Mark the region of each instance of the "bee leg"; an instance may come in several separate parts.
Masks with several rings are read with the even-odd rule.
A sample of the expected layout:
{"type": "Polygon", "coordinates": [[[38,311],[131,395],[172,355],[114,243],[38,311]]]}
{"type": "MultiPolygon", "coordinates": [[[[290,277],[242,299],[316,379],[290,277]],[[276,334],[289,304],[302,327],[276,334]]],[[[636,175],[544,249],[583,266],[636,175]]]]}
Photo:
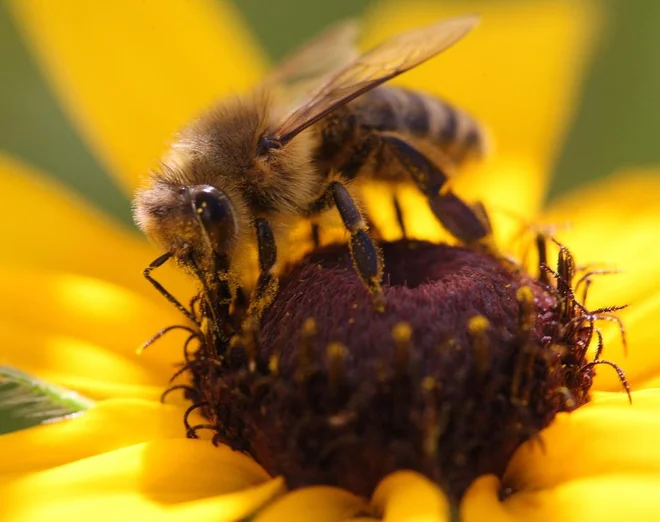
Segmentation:
{"type": "Polygon", "coordinates": [[[407,236],[406,230],[403,213],[399,200],[396,195],[393,195],[393,204],[397,221],[403,238],[404,240],[407,236]]]}
{"type": "Polygon", "coordinates": [[[188,260],[201,284],[201,291],[206,303],[206,308],[211,318],[211,327],[216,338],[221,342],[228,342],[228,338],[224,330],[225,322],[229,314],[229,306],[231,305],[232,299],[229,283],[226,277],[229,267],[228,260],[225,255],[221,257],[214,253],[214,270],[205,274],[198,265],[194,257],[190,256],[188,260]],[[224,278],[219,277],[221,273],[225,274],[224,278]]]}
{"type": "Polygon", "coordinates": [[[315,249],[319,248],[320,244],[320,227],[317,223],[313,222],[312,224],[311,222],[311,233],[313,244],[315,249]]]}
{"type": "Polygon", "coordinates": [[[151,276],[151,272],[155,269],[161,266],[172,257],[172,252],[167,252],[150,263],[148,267],[144,269],[143,274],[146,279],[153,285],[158,292],[162,295],[195,325],[199,326],[199,322],[192,313],[184,306],[169,292],[157,281],[151,276]]]}
{"type": "Polygon", "coordinates": [[[381,138],[406,170],[410,173],[417,186],[428,199],[431,210],[443,226],[458,239],[469,245],[479,245],[488,246],[492,230],[484,208],[481,204],[471,206],[465,202],[445,187],[448,177],[442,170],[412,145],[406,141],[394,135],[382,134],[381,138]]]}
{"type": "Polygon", "coordinates": [[[259,277],[247,312],[247,316],[259,320],[263,312],[270,304],[273,300],[277,292],[279,284],[278,278],[273,271],[277,258],[277,248],[273,232],[269,223],[265,218],[257,218],[255,221],[255,226],[257,238],[259,270],[259,277]]]}
{"type": "Polygon", "coordinates": [[[344,225],[351,235],[349,246],[353,263],[359,275],[372,297],[375,308],[379,311],[384,311],[385,304],[381,286],[383,272],[382,253],[368,233],[365,221],[360,211],[344,185],[335,180],[328,185],[327,194],[331,196],[338,210],[344,225]]]}

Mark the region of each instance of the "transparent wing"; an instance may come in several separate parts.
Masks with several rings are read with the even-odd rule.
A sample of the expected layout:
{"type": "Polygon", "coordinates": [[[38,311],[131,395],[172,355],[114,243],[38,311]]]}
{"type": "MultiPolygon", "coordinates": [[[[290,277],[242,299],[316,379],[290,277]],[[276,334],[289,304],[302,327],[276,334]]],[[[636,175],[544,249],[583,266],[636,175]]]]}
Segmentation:
{"type": "Polygon", "coordinates": [[[468,33],[478,23],[478,16],[464,16],[447,20],[402,34],[389,40],[358,58],[345,68],[334,74],[319,88],[313,96],[286,116],[273,134],[281,143],[285,143],[303,130],[329,113],[379,85],[424,62],[450,47],[468,33]]]}
{"type": "Polygon", "coordinates": [[[265,83],[270,84],[290,85],[302,82],[306,84],[344,68],[358,57],[356,42],[359,31],[359,25],[356,20],[348,19],[331,26],[284,58],[273,72],[266,78],[265,83]]]}

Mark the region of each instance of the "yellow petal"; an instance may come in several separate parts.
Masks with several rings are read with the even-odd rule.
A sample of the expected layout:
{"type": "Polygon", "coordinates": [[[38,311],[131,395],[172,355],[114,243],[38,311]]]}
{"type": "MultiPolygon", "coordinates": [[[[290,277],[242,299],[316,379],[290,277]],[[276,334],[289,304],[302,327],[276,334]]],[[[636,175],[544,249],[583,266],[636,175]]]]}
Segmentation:
{"type": "MultiPolygon", "coordinates": [[[[18,266],[30,269],[36,268],[64,271],[86,275],[113,282],[136,291],[161,304],[166,302],[143,278],[142,271],[160,253],[137,234],[130,233],[66,191],[62,186],[48,179],[38,171],[10,157],[0,154],[0,182],[3,192],[3,204],[0,208],[0,221],[3,241],[12,247],[0,249],[0,264],[18,266]]],[[[186,278],[170,267],[164,267],[156,274],[166,287],[186,301],[193,295],[193,286],[186,278]]],[[[19,286],[23,283],[16,281],[19,286]]]]}
{"type": "Polygon", "coordinates": [[[658,230],[660,230],[660,207],[656,196],[660,191],[660,179],[655,172],[629,172],[589,185],[567,195],[552,206],[544,216],[543,222],[569,226],[561,228],[555,235],[574,253],[578,264],[596,263],[596,268],[617,268],[624,273],[595,277],[588,297],[589,308],[630,303],[637,305],[647,296],[655,295],[660,289],[660,249],[657,245],[658,230]]]}
{"type": "Polygon", "coordinates": [[[186,331],[175,331],[166,335],[138,357],[136,349],[164,327],[183,323],[180,314],[163,299],[160,305],[139,295],[115,285],[83,276],[4,267],[0,272],[0,285],[5,291],[4,298],[0,303],[0,325],[2,325],[0,363],[16,366],[47,380],[73,389],[94,398],[119,397],[137,397],[158,399],[176,370],[175,364],[184,361],[182,348],[185,340],[190,334],[186,331]],[[39,309],[34,308],[35,295],[39,300],[39,309]]]}
{"type": "MultiPolygon", "coordinates": [[[[147,386],[146,392],[158,386],[164,389],[168,379],[174,372],[174,368],[152,367],[140,361],[136,354],[131,357],[119,354],[108,348],[78,339],[28,330],[10,323],[0,321],[3,348],[0,357],[0,364],[13,366],[51,382],[68,387],[94,398],[105,398],[104,391],[125,385],[135,392],[140,392],[139,386],[147,386]]],[[[142,392],[139,396],[145,397],[142,392]]]]}
{"type": "Polygon", "coordinates": [[[0,477],[0,518],[4,521],[29,522],[59,520],[84,520],[109,521],[124,520],[179,521],[200,520],[233,521],[244,518],[281,491],[282,483],[280,479],[269,480],[265,472],[249,458],[226,447],[215,447],[207,441],[168,439],[138,444],[43,471],[16,476],[0,477]]]}
{"type": "Polygon", "coordinates": [[[532,492],[515,495],[505,502],[505,508],[516,520],[523,521],[532,520],[542,522],[554,522],[560,520],[564,522],[619,522],[623,520],[648,521],[657,520],[660,513],[660,497],[656,494],[660,489],[660,476],[643,474],[635,475],[614,472],[609,476],[570,481],[548,491],[532,492]]]}
{"type": "Polygon", "coordinates": [[[157,161],[175,130],[217,98],[252,85],[260,74],[262,60],[235,10],[227,1],[197,0],[164,2],[160,0],[89,2],[85,0],[68,0],[55,3],[48,0],[17,0],[10,3],[15,18],[65,106],[85,139],[113,173],[132,191],[138,181],[157,161]]]}
{"type": "Polygon", "coordinates": [[[184,408],[160,404],[159,402],[132,399],[101,401],[84,413],[74,418],[7,434],[0,437],[0,454],[4,455],[0,462],[0,474],[21,473],[54,467],[84,458],[150,440],[164,438],[185,438],[183,419],[184,408]]]}
{"type": "MultiPolygon", "coordinates": [[[[622,368],[630,385],[634,389],[653,387],[648,381],[657,380],[660,376],[660,354],[658,348],[658,339],[660,335],[660,325],[657,319],[660,313],[660,294],[656,294],[620,313],[625,326],[628,349],[628,355],[624,352],[619,329],[614,325],[608,325],[604,339],[605,348],[602,357],[615,362],[622,368]]],[[[602,364],[596,368],[597,376],[594,382],[595,389],[600,390],[618,391],[622,389],[620,380],[616,372],[602,364]]]]}
{"type": "Polygon", "coordinates": [[[505,507],[500,501],[498,497],[500,490],[500,482],[495,476],[487,475],[479,478],[472,484],[465,494],[461,502],[460,509],[460,522],[482,522],[487,520],[489,522],[510,522],[523,519],[517,519],[505,509],[505,507]]]}
{"type": "Polygon", "coordinates": [[[450,520],[450,509],[448,500],[436,484],[419,474],[411,471],[400,471],[391,474],[384,478],[377,487],[373,495],[372,502],[378,512],[382,514],[384,522],[410,521],[441,522],[450,520]]]}
{"type": "Polygon", "coordinates": [[[530,491],[553,488],[572,481],[608,475],[654,476],[660,480],[660,454],[657,450],[657,435],[660,431],[660,388],[633,393],[632,407],[623,393],[612,394],[585,406],[570,414],[560,414],[549,427],[541,432],[542,445],[535,441],[526,442],[512,458],[503,481],[505,486],[517,491],[530,491]]]}
{"type": "MultiPolygon", "coordinates": [[[[608,406],[618,406],[631,405],[625,393],[618,392],[597,391],[593,391],[589,405],[608,406]]],[[[657,410],[660,406],[660,395],[657,389],[648,389],[638,391],[634,393],[634,403],[636,408],[646,410],[650,412],[657,410]]]]}
{"type": "MultiPolygon", "coordinates": [[[[120,358],[128,364],[145,368],[159,376],[161,386],[174,371],[173,363],[183,360],[182,345],[189,332],[173,332],[162,338],[140,356],[136,356],[136,349],[163,327],[183,323],[181,315],[163,299],[157,304],[136,293],[113,284],[88,277],[64,273],[43,272],[39,270],[2,267],[0,271],[0,285],[4,290],[4,298],[0,303],[0,321],[9,325],[5,336],[0,336],[2,347],[0,358],[16,356],[27,360],[33,369],[49,370],[48,360],[61,360],[62,369],[77,367],[89,378],[99,378],[98,368],[90,367],[85,372],[85,364],[67,360],[67,356],[39,352],[49,344],[44,338],[61,339],[60,346],[68,337],[82,350],[85,343],[94,351],[102,350],[110,357],[120,358]],[[39,310],[34,309],[35,295],[39,300],[39,310]],[[26,349],[30,354],[19,352],[26,349]]],[[[127,375],[126,382],[132,382],[127,375]]],[[[108,377],[104,371],[101,376],[108,377]]]]}
{"type": "Polygon", "coordinates": [[[648,521],[657,520],[660,509],[660,497],[656,494],[660,487],[660,477],[656,475],[631,475],[614,473],[609,476],[567,482],[549,490],[516,493],[503,502],[498,501],[499,482],[495,477],[489,476],[480,478],[473,484],[464,498],[461,507],[461,522],[481,522],[486,520],[490,522],[536,521],[541,522],[619,522],[623,520],[648,521]]]}
{"type": "Polygon", "coordinates": [[[496,244],[504,253],[521,255],[520,246],[515,243],[515,238],[525,231],[534,223],[542,206],[545,195],[547,171],[544,166],[524,155],[512,156],[496,156],[458,176],[454,184],[456,192],[467,201],[481,201],[488,211],[492,223],[496,244]]]}
{"type": "Polygon", "coordinates": [[[585,63],[593,47],[595,30],[599,21],[598,13],[589,2],[554,1],[518,2],[465,1],[449,3],[418,0],[404,3],[396,0],[378,4],[369,18],[368,43],[373,43],[410,27],[425,25],[442,18],[469,13],[478,13],[482,22],[472,33],[440,57],[402,76],[398,83],[440,95],[466,109],[487,124],[494,139],[496,149],[504,156],[521,154],[539,162],[537,167],[546,167],[556,155],[571,117],[585,63]]]}
{"type": "Polygon", "coordinates": [[[368,510],[366,503],[358,497],[338,488],[326,486],[314,486],[293,491],[273,503],[257,515],[253,522],[339,522],[368,510]]]}

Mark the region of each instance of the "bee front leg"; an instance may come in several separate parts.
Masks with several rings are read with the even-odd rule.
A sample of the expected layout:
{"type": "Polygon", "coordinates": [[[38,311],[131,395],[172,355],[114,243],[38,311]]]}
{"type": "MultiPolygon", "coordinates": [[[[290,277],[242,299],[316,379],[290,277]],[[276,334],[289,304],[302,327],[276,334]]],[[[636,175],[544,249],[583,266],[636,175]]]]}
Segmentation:
{"type": "Polygon", "coordinates": [[[383,271],[382,253],[367,231],[367,227],[364,219],[355,202],[344,185],[338,181],[334,181],[329,184],[324,199],[333,201],[338,210],[344,225],[351,235],[349,246],[353,264],[372,297],[375,308],[379,311],[384,311],[385,302],[381,286],[383,271]]]}
{"type": "Polygon", "coordinates": [[[490,221],[483,206],[479,203],[472,205],[467,204],[452,192],[445,187],[448,177],[440,168],[410,143],[395,135],[382,134],[381,139],[383,143],[394,155],[401,164],[410,174],[413,180],[422,193],[428,198],[430,208],[441,224],[455,237],[466,244],[487,246],[490,241],[492,232],[490,221]]]}
{"type": "Polygon", "coordinates": [[[172,252],[167,252],[150,263],[148,267],[143,270],[143,275],[155,289],[180,311],[183,315],[196,325],[201,326],[195,315],[184,306],[151,275],[152,271],[162,266],[167,261],[173,257],[172,252]]]}
{"type": "Polygon", "coordinates": [[[247,316],[259,320],[265,309],[271,304],[278,290],[279,282],[274,270],[277,259],[277,247],[272,229],[268,221],[262,217],[255,220],[255,227],[257,239],[259,271],[259,277],[248,308],[247,316]]]}

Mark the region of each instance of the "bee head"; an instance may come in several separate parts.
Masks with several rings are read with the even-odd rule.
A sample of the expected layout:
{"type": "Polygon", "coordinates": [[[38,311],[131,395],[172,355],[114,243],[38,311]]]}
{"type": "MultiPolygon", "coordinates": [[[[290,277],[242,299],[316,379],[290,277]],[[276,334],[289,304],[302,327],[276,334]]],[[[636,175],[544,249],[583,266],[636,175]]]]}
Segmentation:
{"type": "Polygon", "coordinates": [[[213,265],[213,260],[216,256],[229,256],[236,242],[238,233],[238,225],[235,209],[225,192],[212,185],[207,184],[191,185],[171,184],[159,180],[151,186],[138,192],[136,196],[134,210],[135,220],[143,231],[157,243],[171,253],[182,265],[188,265],[191,258],[202,268],[207,268],[213,265]]]}

